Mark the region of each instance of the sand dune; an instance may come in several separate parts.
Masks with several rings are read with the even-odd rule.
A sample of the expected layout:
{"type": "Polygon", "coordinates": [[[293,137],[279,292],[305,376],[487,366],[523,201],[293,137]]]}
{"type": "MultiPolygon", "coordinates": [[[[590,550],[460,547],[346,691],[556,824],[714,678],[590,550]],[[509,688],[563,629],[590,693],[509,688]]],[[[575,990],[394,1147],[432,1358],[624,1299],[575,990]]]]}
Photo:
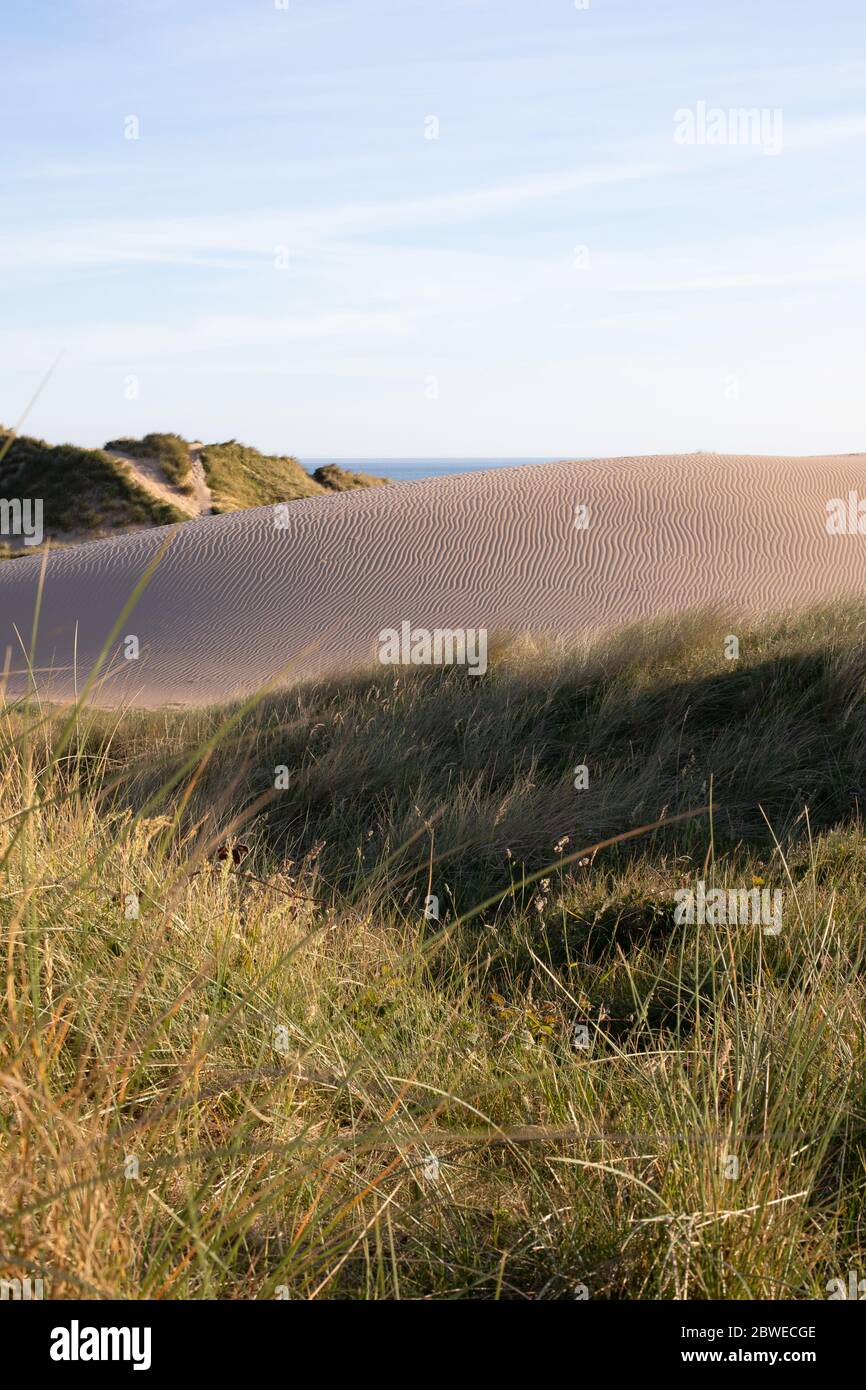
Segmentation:
{"type": "MultiPolygon", "coordinates": [[[[41,689],[53,697],[69,697],[90,669],[124,601],[162,544],[169,546],[122,633],[139,637],[140,658],[129,662],[117,649],[100,701],[127,699],[147,705],[216,701],[250,692],[270,680],[347,669],[373,660],[379,631],[409,621],[414,626],[578,633],[710,603],[735,616],[866,592],[866,534],[827,534],[827,501],[866,493],[866,455],[783,458],[698,454],[523,466],[292,501],[283,509],[284,529],[276,527],[273,507],[244,511],[78,546],[49,556],[34,664],[41,689]],[[585,529],[575,522],[587,508],[585,529]]],[[[19,633],[28,645],[41,561],[36,556],[0,565],[0,655],[10,650],[10,694],[22,690],[25,667],[19,633]]]]}
{"type": "Polygon", "coordinates": [[[107,448],[103,451],[122,463],[134,482],[158,501],[164,502],[174,507],[188,519],[210,513],[213,501],[204,471],[201,456],[202,444],[197,441],[189,445],[190,469],[189,476],[190,491],[185,491],[167,478],[162,463],[156,458],[144,458],[128,454],[118,449],[107,448]]]}

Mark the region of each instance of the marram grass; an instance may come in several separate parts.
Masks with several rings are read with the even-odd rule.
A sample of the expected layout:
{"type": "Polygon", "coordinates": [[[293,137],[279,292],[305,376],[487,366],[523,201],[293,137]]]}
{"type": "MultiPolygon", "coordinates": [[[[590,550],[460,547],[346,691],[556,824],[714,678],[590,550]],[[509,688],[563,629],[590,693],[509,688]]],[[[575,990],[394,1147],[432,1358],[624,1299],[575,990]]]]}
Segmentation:
{"type": "Polygon", "coordinates": [[[826,1298],[828,1282],[864,1268],[864,835],[859,817],[866,749],[864,611],[851,606],[743,628],[739,661],[724,660],[725,627],[706,614],[572,650],[541,642],[498,643],[489,674],[387,672],[300,688],[247,709],[166,714],[51,711],[34,699],[4,709],[0,810],[0,922],[4,968],[0,1070],[0,1274],[42,1277],[47,1298],[826,1298]],[[696,884],[783,891],[783,928],[677,924],[673,894],[696,884]]]}

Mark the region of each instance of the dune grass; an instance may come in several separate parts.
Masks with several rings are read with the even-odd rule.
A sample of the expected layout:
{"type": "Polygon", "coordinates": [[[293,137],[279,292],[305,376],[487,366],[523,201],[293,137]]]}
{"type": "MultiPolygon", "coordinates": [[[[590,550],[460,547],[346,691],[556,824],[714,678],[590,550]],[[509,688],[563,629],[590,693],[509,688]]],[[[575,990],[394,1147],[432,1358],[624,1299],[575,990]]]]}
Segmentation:
{"type": "MultiPolygon", "coordinates": [[[[104,449],[87,449],[67,444],[53,445],[31,436],[17,435],[0,425],[0,497],[35,498],[43,502],[45,541],[41,546],[23,546],[0,537],[0,561],[39,553],[48,546],[104,537],[118,531],[178,523],[189,519],[181,509],[157,499],[136,483],[109,450],[135,458],[156,460],[169,483],[188,493],[193,493],[189,444],[180,434],[152,432],[139,439],[124,436],[107,442],[104,449]]],[[[270,456],[232,440],[202,448],[202,465],[213,499],[214,514],[382,484],[388,480],[327,465],[310,475],[293,456],[270,456]]]]}
{"type": "Polygon", "coordinates": [[[0,1239],[6,1271],[43,1276],[48,1296],[198,1298],[824,1298],[828,1281],[864,1266],[864,841],[859,809],[866,772],[866,610],[852,606],[742,628],[740,660],[724,659],[725,628],[704,614],[569,649],[531,641],[494,643],[489,674],[381,670],[349,681],[308,685],[245,707],[174,714],[47,711],[33,698],[4,710],[0,818],[0,917],[6,973],[0,1080],[0,1239]],[[673,894],[696,883],[784,892],[783,930],[676,923],[673,894]]]}
{"type": "MultiPolygon", "coordinates": [[[[181,513],[171,505],[157,501],[128,477],[116,460],[100,449],[86,449],[66,444],[52,445],[29,435],[13,437],[10,431],[0,429],[0,493],[4,497],[37,498],[43,501],[45,538],[63,542],[64,537],[89,532],[96,536],[117,528],[165,525],[182,519],[181,513]]],[[[6,546],[6,555],[14,553],[14,547],[6,546]]],[[[34,554],[34,547],[27,547],[23,553],[34,554]]]]}
{"type": "Polygon", "coordinates": [[[207,445],[202,452],[202,464],[213,498],[215,511],[222,512],[272,504],[318,494],[323,490],[292,456],[266,456],[254,448],[232,441],[207,445]]]}
{"type": "Polygon", "coordinates": [[[312,475],[307,473],[298,460],[290,456],[271,456],[232,440],[224,443],[207,445],[202,452],[202,463],[214,500],[214,511],[222,512],[273,504],[334,491],[343,491],[385,483],[384,479],[376,478],[371,475],[350,472],[333,465],[318,469],[312,475]]]}
{"type": "Polygon", "coordinates": [[[113,450],[131,457],[157,460],[168,481],[184,491],[191,491],[189,443],[179,434],[154,432],[147,434],[140,439],[124,437],[109,441],[105,445],[106,450],[113,450]]]}
{"type": "Polygon", "coordinates": [[[342,491],[382,484],[388,480],[361,473],[354,473],[332,464],[316,469],[314,474],[308,474],[296,458],[289,456],[273,456],[264,454],[256,449],[231,440],[220,444],[209,444],[202,451],[202,463],[214,501],[214,511],[223,512],[278,503],[334,491],[342,491]]]}
{"type": "Polygon", "coordinates": [[[342,468],[334,464],[326,464],[316,468],[311,475],[315,481],[327,490],[340,492],[373,486],[386,485],[388,480],[365,472],[348,470],[342,468]]]}

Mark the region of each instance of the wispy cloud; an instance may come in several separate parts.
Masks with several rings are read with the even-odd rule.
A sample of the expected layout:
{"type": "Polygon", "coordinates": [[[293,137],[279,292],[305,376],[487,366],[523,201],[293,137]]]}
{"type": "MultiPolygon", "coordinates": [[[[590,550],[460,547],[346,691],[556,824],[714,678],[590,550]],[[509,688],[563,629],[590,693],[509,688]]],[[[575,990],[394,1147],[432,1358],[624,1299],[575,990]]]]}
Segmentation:
{"type": "Polygon", "coordinates": [[[423,198],[340,204],[325,208],[269,210],[239,214],[193,214],[180,218],[105,218],[66,224],[62,239],[46,232],[38,235],[7,233],[0,237],[0,252],[5,268],[40,267],[48,271],[58,266],[87,267],[133,262],[192,264],[227,267],[237,263],[225,257],[246,258],[248,264],[273,255],[275,247],[306,248],[325,240],[410,229],[424,230],[492,217],[523,207],[554,200],[579,191],[656,178],[675,169],[647,162],[564,172],[493,187],[465,190],[423,198]]]}
{"type": "Polygon", "coordinates": [[[677,431],[699,413],[743,434],[776,424],[775,448],[801,447],[806,412],[842,433],[859,425],[859,400],[845,404],[846,361],[857,354],[866,299],[861,164],[866,136],[862,83],[862,20],[844,0],[829,0],[826,23],[772,7],[732,0],[712,15],[684,0],[576,11],[567,0],[447,0],[293,1],[286,12],[237,0],[145,0],[133,10],[104,0],[68,0],[46,31],[40,7],[15,7],[6,25],[7,62],[0,120],[12,138],[0,174],[4,203],[0,251],[4,312],[0,343],[0,418],[12,418],[31,382],[62,347],[67,354],[39,408],[46,435],[105,437],[114,430],[180,425],[250,436],[323,455],[342,441],[347,453],[464,450],[546,453],[577,421],[584,438],[571,448],[617,450],[613,432],[632,415],[647,444],[695,444],[677,431]],[[783,109],[784,152],[768,160],[759,148],[678,147],[673,138],[675,110],[698,100],[720,106],[783,109]],[[781,352],[801,393],[796,410],[778,412],[778,382],[772,373],[734,409],[714,400],[723,371],[752,372],[781,352]],[[134,411],[120,388],[128,371],[147,378],[134,411]],[[124,141],[124,116],[141,115],[141,140],[124,141]],[[431,373],[443,382],[435,404],[421,389],[431,373]],[[442,120],[439,139],[424,139],[428,113],[442,120]],[[686,367],[701,389],[683,396],[686,367]]]}

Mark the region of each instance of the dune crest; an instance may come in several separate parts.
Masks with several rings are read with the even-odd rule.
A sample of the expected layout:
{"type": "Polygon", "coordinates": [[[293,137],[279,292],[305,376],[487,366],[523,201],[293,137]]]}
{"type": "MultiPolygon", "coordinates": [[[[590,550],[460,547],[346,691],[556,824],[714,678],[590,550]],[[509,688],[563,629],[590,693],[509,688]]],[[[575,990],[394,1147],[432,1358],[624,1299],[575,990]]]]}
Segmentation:
{"type": "MultiPolygon", "coordinates": [[[[866,534],[828,532],[828,503],[866,491],[866,455],[759,457],[697,454],[528,465],[293,500],[283,508],[268,507],[211,517],[72,547],[48,556],[34,667],[41,690],[55,699],[73,695],[75,655],[79,688],[128,596],[163,543],[169,546],[121,635],[138,637],[139,658],[126,661],[120,644],[98,698],[152,705],[219,701],[249,693],[267,682],[351,669],[374,661],[378,634],[405,621],[421,626],[575,634],[708,604],[736,616],[866,594],[866,534]]],[[[0,566],[0,649],[10,652],[9,693],[21,692],[27,675],[19,636],[29,642],[41,560],[36,556],[0,566]]]]}

